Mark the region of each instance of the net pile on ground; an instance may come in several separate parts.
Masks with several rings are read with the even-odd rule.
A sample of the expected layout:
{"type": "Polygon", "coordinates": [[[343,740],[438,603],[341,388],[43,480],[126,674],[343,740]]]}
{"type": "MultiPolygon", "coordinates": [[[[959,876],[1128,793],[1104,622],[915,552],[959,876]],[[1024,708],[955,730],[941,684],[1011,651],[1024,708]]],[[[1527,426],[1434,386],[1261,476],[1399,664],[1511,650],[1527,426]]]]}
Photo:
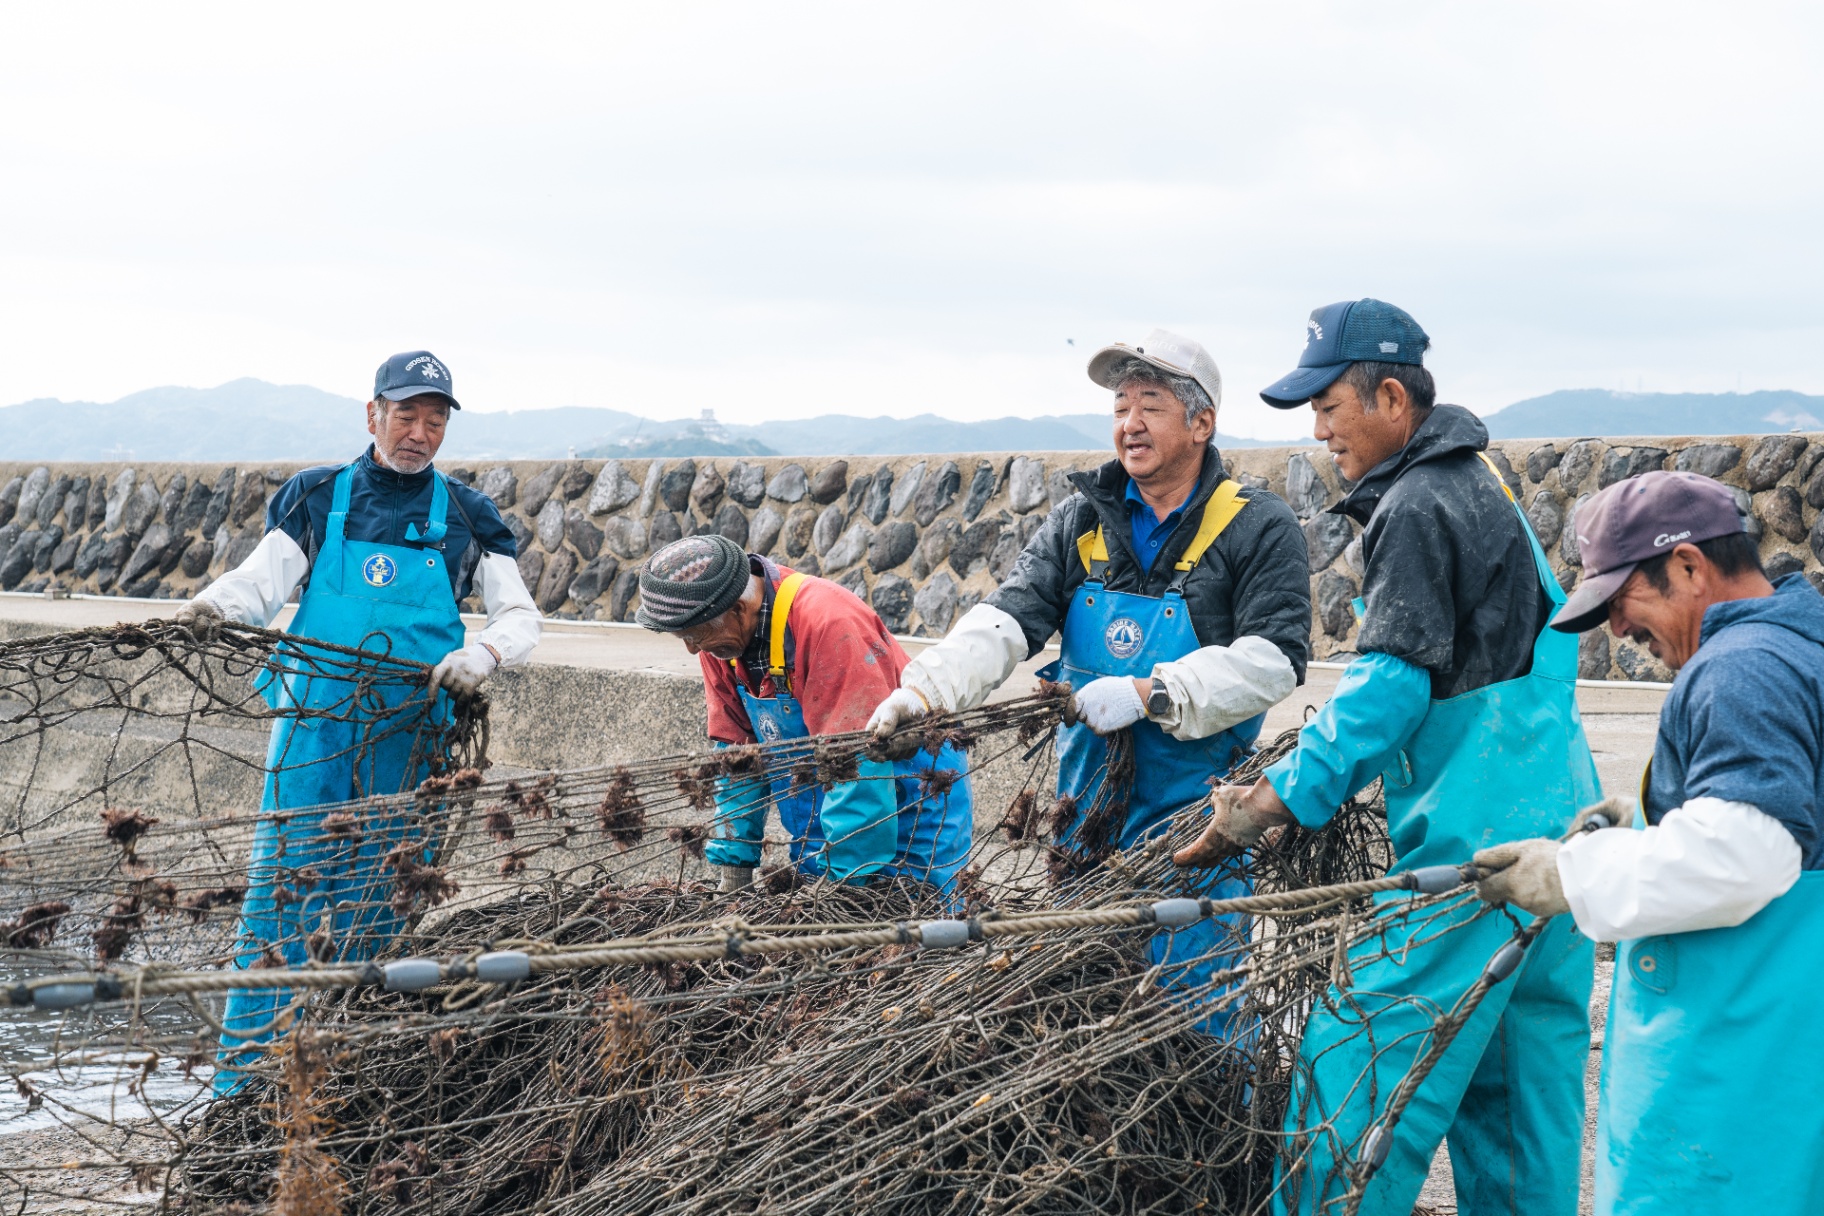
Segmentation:
{"type": "MultiPolygon", "coordinates": [[[[523,951],[555,967],[505,986],[458,978],[421,992],[389,992],[372,982],[299,987],[292,1032],[262,1068],[264,1076],[229,1099],[154,1101],[148,1079],[187,1070],[206,1077],[213,1056],[215,991],[180,996],[144,996],[162,977],[218,973],[230,950],[247,815],[140,823],[101,815],[89,822],[16,835],[26,866],[0,867],[0,960],[18,977],[92,969],[97,961],[128,999],[65,1014],[55,1075],[41,1060],[14,1076],[69,1128],[89,1131],[81,1156],[97,1173],[164,1190],[196,1211],[1263,1211],[1304,1017],[1394,921],[1444,926],[1465,896],[1370,903],[1310,889],[1375,878],[1389,862],[1384,826],[1371,803],[1352,804],[1322,833],[1290,831],[1249,863],[1255,890],[1284,900],[1265,915],[1230,916],[1209,954],[1218,967],[1201,992],[1162,989],[1148,942],[1160,930],[1064,922],[1044,931],[921,950],[913,941],[810,949],[811,938],[970,914],[1004,921],[1052,908],[1064,914],[1118,912],[1150,900],[1202,893],[1209,874],[1175,868],[1169,851],[1196,834],[1197,812],[1186,813],[1169,835],[1128,853],[1084,848],[1072,811],[1037,795],[1048,733],[1066,710],[1057,691],[936,723],[897,742],[897,755],[945,741],[966,744],[973,769],[998,760],[1030,769],[1031,782],[1003,813],[978,806],[977,838],[958,907],[923,886],[802,882],[771,845],[761,884],[736,897],[701,880],[716,780],[759,768],[805,784],[852,778],[859,757],[880,746],[860,735],[493,781],[474,765],[443,772],[410,794],[311,810],[325,840],[360,838],[382,824],[401,841],[373,895],[407,914],[408,932],[389,956],[471,959],[482,951],[523,951]],[[563,969],[557,965],[614,941],[662,952],[667,943],[802,939],[805,950],[563,969]],[[61,1096],[44,1078],[75,1076],[83,1059],[114,1071],[117,1099],[104,1115],[61,1096]],[[1214,1009],[1229,1014],[1220,1036],[1197,1030],[1214,1009]]],[[[72,1181],[40,1164],[0,1168],[0,1179],[48,1200],[72,1181]]],[[[347,943],[324,941],[311,949],[328,978],[347,943]]],[[[1089,820],[1119,812],[1118,799],[1089,808],[1089,820]]],[[[307,899],[312,876],[286,876],[307,899]]]]}

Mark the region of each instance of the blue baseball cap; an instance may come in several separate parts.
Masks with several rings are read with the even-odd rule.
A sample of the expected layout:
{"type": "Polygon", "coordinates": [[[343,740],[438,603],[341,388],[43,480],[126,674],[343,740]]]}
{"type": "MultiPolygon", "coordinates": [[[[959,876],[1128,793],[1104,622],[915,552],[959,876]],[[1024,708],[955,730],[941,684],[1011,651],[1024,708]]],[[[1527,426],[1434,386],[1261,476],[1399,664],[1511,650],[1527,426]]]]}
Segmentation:
{"type": "Polygon", "coordinates": [[[1306,326],[1306,343],[1296,370],[1263,390],[1260,396],[1272,407],[1284,409],[1300,406],[1335,382],[1355,362],[1370,361],[1421,366],[1430,338],[1410,315],[1396,306],[1370,298],[1331,304],[1313,311],[1306,326]]]}
{"type": "Polygon", "coordinates": [[[428,351],[418,350],[392,355],[375,373],[374,399],[384,398],[396,402],[427,393],[437,394],[447,398],[452,409],[461,408],[453,393],[453,380],[446,366],[428,351]]]}

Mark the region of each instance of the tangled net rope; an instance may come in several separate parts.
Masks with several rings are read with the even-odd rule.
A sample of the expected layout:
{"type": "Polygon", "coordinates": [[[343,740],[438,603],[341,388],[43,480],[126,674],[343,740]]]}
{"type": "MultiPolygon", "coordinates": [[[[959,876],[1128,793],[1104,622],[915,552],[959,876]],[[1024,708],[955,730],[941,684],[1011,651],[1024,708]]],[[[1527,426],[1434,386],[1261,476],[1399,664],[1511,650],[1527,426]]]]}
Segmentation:
{"type": "Polygon", "coordinates": [[[412,732],[414,761],[447,768],[473,764],[487,751],[485,697],[463,701],[447,723],[426,720],[428,666],[379,652],[299,639],[275,630],[226,623],[205,643],[173,620],[148,621],[0,642],[0,752],[20,775],[0,817],[0,833],[16,837],[70,820],[78,811],[131,804],[160,766],[181,766],[191,795],[190,812],[199,818],[222,811],[224,770],[263,775],[289,770],[296,762],[285,754],[251,761],[235,737],[253,729],[263,734],[276,718],[366,726],[362,745],[373,748],[399,732],[412,732]],[[334,695],[317,697],[312,707],[273,709],[256,688],[256,678],[281,664],[334,695]],[[57,780],[60,740],[98,742],[107,751],[94,783],[69,787],[57,780]]]}
{"type": "MultiPolygon", "coordinates": [[[[111,800],[139,764],[190,762],[217,718],[267,724],[275,713],[247,685],[284,636],[240,629],[204,646],[179,631],[125,627],[0,646],[0,746],[51,747],[52,728],[113,714],[152,741],[92,790],[22,793],[0,851],[0,1028],[36,1027],[36,1038],[5,1055],[28,1138],[0,1157],[0,1185],[15,1209],[152,1195],[199,1212],[371,1213],[430,1206],[449,1212],[1261,1212],[1270,1205],[1301,1034],[1310,1009],[1391,938],[1408,950],[1473,915],[1463,892],[1423,895],[1395,877],[1377,795],[1349,803],[1324,832],[1286,829],[1245,862],[1254,902],[1202,907],[1199,922],[1217,929],[1198,988],[1152,948],[1165,902],[1203,899],[1215,875],[1178,869],[1169,854],[1197,835],[1202,809],[1186,808],[1164,835],[1122,852],[1094,824],[1116,810],[1125,758],[1113,742],[1104,797],[1078,821],[1075,804],[1042,796],[1052,731],[1070,710],[1065,688],[936,720],[884,743],[860,733],[495,780],[485,770],[485,705],[468,707],[429,741],[433,775],[414,790],[296,812],[310,861],[280,868],[280,887],[304,903],[343,850],[380,835],[392,846],[366,897],[400,913],[406,930],[373,965],[347,963],[356,942],[315,942],[305,968],[270,967],[267,981],[294,994],[286,1033],[231,1097],[208,1100],[222,991],[260,973],[228,971],[255,812],[223,806],[197,781],[194,813],[146,815],[111,800]],[[972,772],[1014,772],[1019,793],[1004,810],[977,805],[976,841],[954,898],[908,880],[849,887],[803,877],[773,840],[754,888],[718,894],[702,861],[719,778],[764,773],[825,786],[856,777],[859,760],[933,755],[947,742],[966,751],[972,772]],[[482,955],[526,959],[524,978],[494,982],[478,974],[482,955]],[[411,985],[391,984],[388,962],[435,960],[411,985]],[[50,1008],[55,985],[88,987],[72,1008],[50,1008]]],[[[358,719],[376,681],[423,681],[422,669],[377,655],[325,652],[350,690],[337,712],[358,719]]],[[[1294,743],[1289,731],[1229,775],[1247,781],[1294,743]]]]}

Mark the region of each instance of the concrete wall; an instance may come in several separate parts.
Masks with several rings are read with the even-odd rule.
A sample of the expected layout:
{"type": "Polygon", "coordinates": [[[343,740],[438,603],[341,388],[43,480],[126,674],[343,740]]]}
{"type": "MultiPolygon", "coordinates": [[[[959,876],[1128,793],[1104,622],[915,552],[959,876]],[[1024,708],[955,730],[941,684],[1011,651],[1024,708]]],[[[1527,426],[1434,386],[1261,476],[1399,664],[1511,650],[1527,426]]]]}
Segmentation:
{"type": "MultiPolygon", "coordinates": [[[[838,580],[869,600],[895,632],[935,636],[997,584],[1051,506],[1070,492],[1064,475],[1104,460],[1096,453],[996,453],[875,458],[721,458],[503,463],[445,470],[491,496],[520,540],[522,572],[545,612],[560,617],[626,621],[637,602],[637,567],[651,551],[682,535],[715,530],[794,566],[838,580]]],[[[263,504],[296,468],[161,464],[43,465],[0,462],[0,590],[53,589],[154,598],[186,598],[251,551],[263,531],[263,504]]],[[[1599,488],[1653,468],[1689,469],[1730,483],[1775,574],[1800,570],[1823,582],[1824,435],[1764,436],[1499,442],[1489,452],[1530,516],[1564,586],[1573,585],[1580,567],[1574,535],[1565,524],[1576,505],[1599,488]]],[[[1348,655],[1355,628],[1348,602],[1360,591],[1361,560],[1355,525],[1323,512],[1344,490],[1323,452],[1309,448],[1259,448],[1224,453],[1239,480],[1286,496],[1304,523],[1311,553],[1314,657],[1348,655]]],[[[1669,674],[1644,651],[1599,631],[1586,636],[1581,674],[1588,678],[1665,680],[1669,674]]]]}

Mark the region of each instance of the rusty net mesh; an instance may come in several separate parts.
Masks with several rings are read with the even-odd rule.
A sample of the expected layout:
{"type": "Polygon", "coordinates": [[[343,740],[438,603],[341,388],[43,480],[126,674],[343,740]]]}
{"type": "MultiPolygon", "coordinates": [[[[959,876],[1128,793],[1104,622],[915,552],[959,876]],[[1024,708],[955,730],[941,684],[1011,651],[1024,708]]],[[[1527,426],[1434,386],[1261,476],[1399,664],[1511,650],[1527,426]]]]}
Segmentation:
{"type": "MultiPolygon", "coordinates": [[[[1301,1034],[1312,1009],[1347,1000],[1351,968],[1392,949],[1410,950],[1478,915],[1468,894],[1385,896],[1391,854],[1376,794],[1349,803],[1323,832],[1289,829],[1219,873],[1175,867],[1170,853],[1197,836],[1201,808],[1186,807],[1163,836],[1123,852],[1112,842],[1134,766],[1119,734],[1095,805],[1080,809],[1044,789],[1054,730],[1070,709],[1063,687],[937,720],[886,741],[844,735],[500,779],[488,771],[485,701],[434,712],[422,665],[326,646],[301,659],[284,635],[232,627],[208,644],[156,623],[0,643],[0,1059],[13,1091],[0,1100],[0,1201],[15,1211],[157,1204],[197,1212],[851,1212],[1261,1212],[1279,1185],[1301,1034]],[[944,743],[1026,774],[1009,806],[976,806],[974,848],[952,894],[904,879],[848,886],[803,876],[775,844],[747,891],[718,892],[702,860],[721,781],[763,775],[792,790],[855,779],[860,760],[933,756],[944,743]],[[246,740],[289,714],[333,723],[361,750],[403,733],[411,739],[414,787],[295,811],[259,812],[257,790],[288,771],[284,749],[259,754],[246,740]],[[211,1095],[226,992],[265,972],[285,995],[269,1042],[248,1041],[243,1083],[225,1098],[211,1095]],[[291,830],[266,873],[303,951],[250,951],[236,932],[256,836],[277,821],[291,830]],[[1207,897],[1217,879],[1246,879],[1259,906],[1208,916],[1195,958],[1150,920],[1149,901],[1207,897]],[[255,690],[264,670],[301,662],[344,694],[277,709],[255,690]],[[383,965],[404,958],[441,960],[433,984],[393,991],[383,965]],[[483,980],[473,961],[499,951],[534,960],[525,979],[483,980]],[[921,945],[916,927],[940,919],[971,927],[954,949],[921,945]],[[167,799],[153,814],[142,803],[156,772],[167,799]]],[[[1229,775],[1245,781],[1293,744],[1288,732],[1229,775]]],[[[941,806],[950,786],[934,767],[922,795],[941,806]]],[[[1397,1039],[1376,1047],[1416,1060],[1425,1044],[1397,1039]]]]}

